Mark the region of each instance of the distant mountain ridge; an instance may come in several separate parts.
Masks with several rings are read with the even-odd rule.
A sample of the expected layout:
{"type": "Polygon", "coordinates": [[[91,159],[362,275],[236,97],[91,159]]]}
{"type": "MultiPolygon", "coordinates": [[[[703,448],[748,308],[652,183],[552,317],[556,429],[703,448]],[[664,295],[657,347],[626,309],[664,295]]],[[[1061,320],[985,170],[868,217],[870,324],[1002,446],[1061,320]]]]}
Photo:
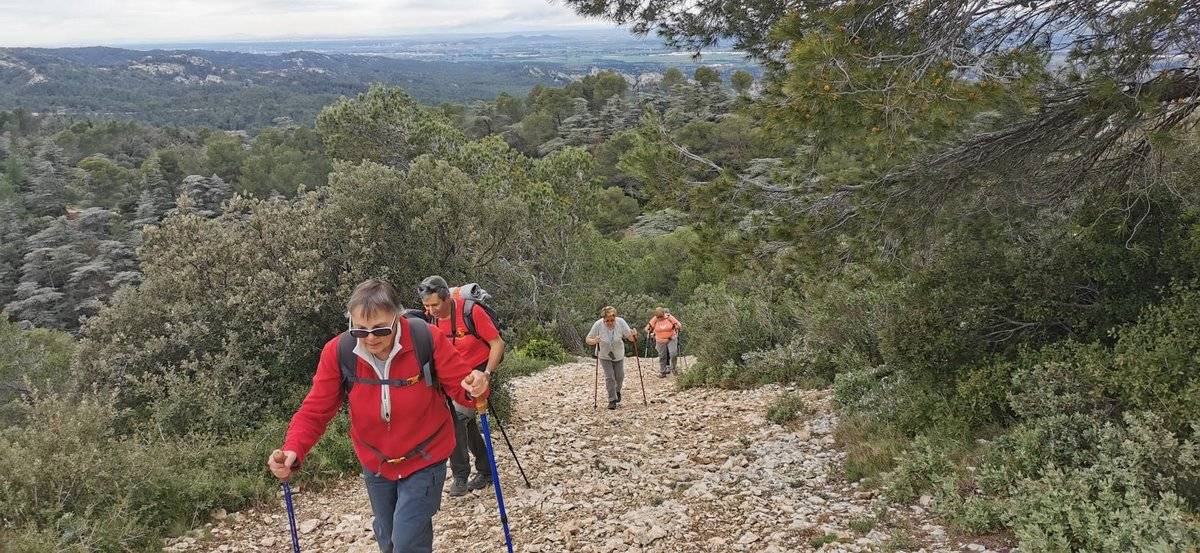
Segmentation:
{"type": "Polygon", "coordinates": [[[298,51],[275,55],[199,50],[160,50],[142,51],[103,47],[52,49],[0,48],[0,109],[24,107],[33,111],[95,116],[129,116],[161,124],[213,124],[234,129],[267,125],[280,116],[308,122],[321,107],[340,95],[355,95],[375,81],[398,85],[426,103],[491,98],[503,91],[522,94],[535,84],[560,85],[567,81],[561,68],[544,64],[503,64],[476,62],[436,62],[369,56],[298,51]],[[213,110],[226,112],[213,119],[213,110]]]}
{"type": "MultiPolygon", "coordinates": [[[[668,63],[604,59],[595,63],[583,55],[573,64],[531,60],[543,51],[555,54],[555,47],[537,48],[539,40],[560,45],[564,39],[553,34],[502,37],[466,37],[479,45],[457,42],[438,48],[435,42],[420,43],[421,54],[435,59],[403,58],[399,49],[410,44],[382,44],[379,48],[392,51],[394,56],[348,51],[335,53],[300,49],[271,54],[199,49],[164,49],[138,50],[108,47],[58,48],[0,48],[0,109],[26,108],[32,111],[79,116],[130,117],[157,124],[202,125],[231,129],[256,129],[285,117],[297,122],[311,122],[322,107],[344,95],[358,94],[374,82],[399,86],[419,100],[430,104],[490,99],[502,92],[523,96],[534,85],[561,86],[576,78],[604,69],[621,72],[634,85],[654,81],[668,63]],[[497,40],[515,41],[507,46],[497,46],[497,40]],[[437,55],[446,55],[445,61],[435,61],[437,55]]],[[[602,43],[581,45],[581,53],[604,47],[602,43]]],[[[694,62],[680,59],[669,64],[687,67],[694,62]]]]}

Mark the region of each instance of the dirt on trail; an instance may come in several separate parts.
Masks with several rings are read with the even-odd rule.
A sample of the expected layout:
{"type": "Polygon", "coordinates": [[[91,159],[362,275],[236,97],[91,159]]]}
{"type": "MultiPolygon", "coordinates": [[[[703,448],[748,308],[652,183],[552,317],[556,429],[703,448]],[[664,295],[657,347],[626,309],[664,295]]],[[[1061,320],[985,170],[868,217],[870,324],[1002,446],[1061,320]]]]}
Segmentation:
{"type": "MultiPolygon", "coordinates": [[[[533,487],[527,489],[495,425],[493,436],[515,551],[532,553],[583,552],[745,552],[992,551],[987,546],[956,539],[928,515],[929,497],[912,505],[889,504],[840,476],[844,454],[835,447],[832,432],[837,420],[827,391],[791,390],[803,398],[811,413],[784,427],[766,420],[767,406],[785,390],[775,385],[752,390],[675,389],[675,377],[658,378],[656,359],[640,359],[648,404],[644,404],[635,359],[628,358],[621,407],[608,411],[601,374],[599,409],[593,409],[594,363],[583,359],[514,380],[515,415],[505,427],[533,487]]],[[[350,477],[319,492],[302,491],[295,498],[302,552],[378,553],[371,532],[371,510],[360,477],[350,477]]],[[[291,549],[283,501],[236,513],[216,513],[214,522],[187,537],[168,540],[165,552],[283,552],[291,549]]],[[[436,552],[497,552],[505,550],[494,493],[490,487],[459,498],[444,496],[441,510],[434,518],[436,552]]]]}

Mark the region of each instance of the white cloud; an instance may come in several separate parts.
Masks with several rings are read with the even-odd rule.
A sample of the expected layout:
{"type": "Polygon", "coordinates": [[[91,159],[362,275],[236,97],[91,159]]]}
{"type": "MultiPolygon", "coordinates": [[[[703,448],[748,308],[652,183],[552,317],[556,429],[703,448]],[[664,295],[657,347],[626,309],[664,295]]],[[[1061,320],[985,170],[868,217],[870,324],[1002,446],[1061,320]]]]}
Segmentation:
{"type": "Polygon", "coordinates": [[[375,36],[443,31],[491,32],[572,27],[604,27],[605,23],[579,17],[568,7],[545,0],[89,0],[0,0],[0,46],[69,46],[233,39],[375,36]]]}

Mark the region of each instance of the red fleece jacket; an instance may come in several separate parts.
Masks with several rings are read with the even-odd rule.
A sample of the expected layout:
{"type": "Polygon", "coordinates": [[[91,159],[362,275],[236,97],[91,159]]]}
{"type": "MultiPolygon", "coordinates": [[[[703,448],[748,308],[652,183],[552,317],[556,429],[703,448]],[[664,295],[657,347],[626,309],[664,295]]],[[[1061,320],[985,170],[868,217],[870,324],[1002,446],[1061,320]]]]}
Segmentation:
{"type": "MultiPolygon", "coordinates": [[[[350,434],[360,463],[367,470],[393,480],[404,477],[448,458],[455,446],[455,434],[451,415],[442,393],[443,389],[456,402],[474,409],[475,402],[459,384],[472,369],[462,358],[442,331],[431,325],[435,368],[440,386],[428,387],[422,382],[391,390],[391,422],[385,422],[380,415],[381,386],[358,383],[352,386],[349,396],[351,420],[350,434]],[[409,457],[400,463],[386,463],[381,455],[388,458],[409,457]],[[424,441],[423,454],[408,455],[424,441]]],[[[289,426],[283,449],[295,451],[300,463],[324,433],[329,422],[336,414],[342,403],[341,379],[337,356],[337,336],[323,347],[311,388],[289,426]]],[[[411,341],[408,318],[399,317],[401,349],[392,362],[388,373],[391,379],[409,378],[420,374],[416,353],[411,341]]],[[[370,365],[356,355],[357,375],[366,378],[377,378],[370,365]]]]}

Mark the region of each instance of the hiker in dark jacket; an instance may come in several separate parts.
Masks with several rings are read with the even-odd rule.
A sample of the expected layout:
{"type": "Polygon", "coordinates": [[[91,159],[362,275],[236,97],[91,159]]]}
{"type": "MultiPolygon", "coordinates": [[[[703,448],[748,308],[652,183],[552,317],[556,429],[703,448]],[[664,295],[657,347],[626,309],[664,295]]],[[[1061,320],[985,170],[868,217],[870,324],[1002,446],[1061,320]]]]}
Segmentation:
{"type": "Polygon", "coordinates": [[[420,320],[404,317],[395,288],[385,281],[374,279],[359,284],[348,302],[349,330],[324,344],[310,390],[291,421],[283,446],[268,457],[268,467],[278,479],[285,480],[301,465],[310,449],[317,443],[346,397],[351,415],[350,437],[361,465],[374,516],[374,533],[382,553],[432,552],[433,535],[432,516],[439,510],[447,460],[455,446],[454,425],[445,397],[449,396],[456,404],[472,407],[489,396],[489,379],[481,372],[472,370],[442,331],[420,320]],[[339,356],[339,341],[355,339],[352,383],[347,394],[339,356]],[[433,363],[427,380],[419,359],[421,348],[433,363]]]}

